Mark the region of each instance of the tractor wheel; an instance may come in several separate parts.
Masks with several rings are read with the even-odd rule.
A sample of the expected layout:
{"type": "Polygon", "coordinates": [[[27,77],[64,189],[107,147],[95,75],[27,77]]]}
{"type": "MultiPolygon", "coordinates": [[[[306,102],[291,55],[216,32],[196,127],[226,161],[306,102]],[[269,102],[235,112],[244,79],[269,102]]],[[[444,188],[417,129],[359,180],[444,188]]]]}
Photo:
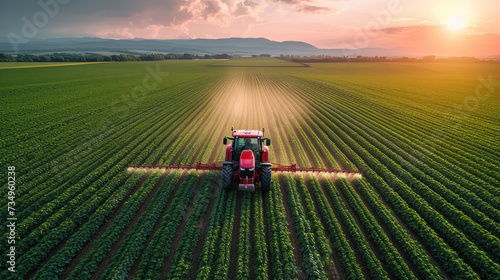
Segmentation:
{"type": "Polygon", "coordinates": [[[270,190],[271,186],[271,176],[272,178],[271,170],[270,166],[263,166],[262,169],[261,186],[261,190],[264,192],[266,192],[270,190]]]}
{"type": "Polygon", "coordinates": [[[231,165],[225,164],[227,165],[223,165],[222,176],[222,181],[223,187],[224,189],[229,191],[230,190],[233,188],[232,175],[232,165],[231,165]]]}

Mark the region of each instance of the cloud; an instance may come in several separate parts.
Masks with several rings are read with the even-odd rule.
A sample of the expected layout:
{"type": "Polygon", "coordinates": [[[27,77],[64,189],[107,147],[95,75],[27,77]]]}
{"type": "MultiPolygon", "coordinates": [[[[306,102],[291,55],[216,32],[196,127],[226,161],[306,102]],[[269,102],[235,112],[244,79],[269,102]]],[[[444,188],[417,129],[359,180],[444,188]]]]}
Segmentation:
{"type": "Polygon", "coordinates": [[[311,2],[308,0],[272,0],[275,2],[280,2],[293,5],[298,5],[302,3],[303,2],[311,2]]]}
{"type": "Polygon", "coordinates": [[[331,9],[327,7],[323,7],[308,5],[303,5],[305,6],[301,6],[297,7],[297,11],[300,12],[307,14],[321,14],[331,13],[335,12],[331,9]]]}
{"type": "Polygon", "coordinates": [[[241,16],[250,14],[250,11],[255,9],[258,5],[259,4],[251,0],[244,0],[246,1],[239,2],[236,6],[236,7],[232,13],[233,16],[239,17],[241,16]]]}
{"type": "Polygon", "coordinates": [[[387,34],[402,34],[419,30],[426,28],[426,26],[424,25],[421,25],[417,26],[409,26],[393,27],[380,29],[380,31],[381,31],[387,34]]]}
{"type": "Polygon", "coordinates": [[[215,0],[206,0],[202,2],[205,4],[205,8],[203,11],[202,15],[205,20],[209,18],[209,17],[213,17],[218,14],[221,10],[221,8],[219,4],[219,1],[215,0]]]}
{"type": "Polygon", "coordinates": [[[258,3],[255,2],[251,0],[246,0],[242,3],[246,6],[252,8],[254,8],[258,6],[258,3]]]}
{"type": "Polygon", "coordinates": [[[312,0],[273,0],[274,2],[278,2],[288,4],[294,7],[297,12],[307,14],[326,14],[335,12],[339,11],[337,9],[333,9],[328,7],[313,5],[310,4],[315,2],[312,0]]]}
{"type": "Polygon", "coordinates": [[[233,15],[238,17],[239,16],[245,15],[249,14],[249,10],[247,6],[242,2],[241,2],[237,4],[237,8],[236,9],[233,13],[233,15]]]}

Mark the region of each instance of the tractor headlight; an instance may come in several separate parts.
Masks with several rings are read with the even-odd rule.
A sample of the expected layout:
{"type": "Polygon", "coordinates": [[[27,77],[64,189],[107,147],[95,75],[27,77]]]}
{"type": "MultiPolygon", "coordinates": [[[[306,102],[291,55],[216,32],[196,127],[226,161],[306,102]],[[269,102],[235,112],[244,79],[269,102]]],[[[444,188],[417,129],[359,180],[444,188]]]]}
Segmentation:
{"type": "Polygon", "coordinates": [[[255,168],[250,168],[249,171],[253,171],[254,169],[255,168]]]}
{"type": "Polygon", "coordinates": [[[240,170],[243,171],[246,169],[241,167],[240,166],[240,170]]]}

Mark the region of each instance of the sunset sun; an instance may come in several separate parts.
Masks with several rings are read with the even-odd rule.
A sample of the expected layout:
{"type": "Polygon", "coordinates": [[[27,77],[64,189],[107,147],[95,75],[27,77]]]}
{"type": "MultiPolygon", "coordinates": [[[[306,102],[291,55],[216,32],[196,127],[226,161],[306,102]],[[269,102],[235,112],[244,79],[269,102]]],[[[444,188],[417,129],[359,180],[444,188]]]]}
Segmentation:
{"type": "Polygon", "coordinates": [[[457,16],[452,18],[451,18],[445,22],[449,29],[453,30],[457,30],[462,29],[466,26],[467,23],[462,16],[457,16]]]}

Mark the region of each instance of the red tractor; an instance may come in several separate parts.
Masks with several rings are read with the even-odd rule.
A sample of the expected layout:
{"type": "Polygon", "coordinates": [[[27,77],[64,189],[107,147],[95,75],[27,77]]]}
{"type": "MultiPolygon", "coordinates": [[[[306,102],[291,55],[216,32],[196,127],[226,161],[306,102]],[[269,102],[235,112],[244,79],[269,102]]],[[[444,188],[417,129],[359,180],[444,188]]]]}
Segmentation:
{"type": "Polygon", "coordinates": [[[225,158],[222,169],[222,182],[224,189],[229,190],[233,189],[234,182],[239,182],[238,190],[249,191],[254,191],[256,182],[261,182],[261,190],[265,192],[270,190],[271,184],[271,169],[272,163],[269,162],[269,147],[271,143],[271,138],[264,138],[264,128],[262,131],[254,130],[235,130],[231,127],[232,133],[232,137],[225,137],[223,140],[224,145],[227,145],[226,149],[225,158]],[[228,140],[233,141],[227,146],[228,140]]]}
{"type": "Polygon", "coordinates": [[[171,165],[128,165],[128,169],[133,172],[136,169],[155,169],[159,168],[166,169],[195,169],[199,171],[222,170],[222,184],[224,189],[229,190],[233,189],[235,183],[238,182],[238,190],[247,191],[254,191],[256,182],[261,182],[261,190],[265,192],[270,190],[271,186],[271,172],[322,172],[344,176],[351,174],[359,174],[361,177],[361,171],[357,170],[339,170],[310,167],[300,168],[294,162],[290,165],[285,165],[269,162],[269,147],[271,143],[270,138],[264,138],[264,127],[262,131],[254,130],[235,130],[231,127],[232,137],[225,137],[223,140],[224,145],[227,145],[225,153],[225,162],[219,162],[205,164],[199,161],[194,165],[185,165],[181,164],[171,165]],[[228,146],[228,140],[233,141],[228,146]]]}

